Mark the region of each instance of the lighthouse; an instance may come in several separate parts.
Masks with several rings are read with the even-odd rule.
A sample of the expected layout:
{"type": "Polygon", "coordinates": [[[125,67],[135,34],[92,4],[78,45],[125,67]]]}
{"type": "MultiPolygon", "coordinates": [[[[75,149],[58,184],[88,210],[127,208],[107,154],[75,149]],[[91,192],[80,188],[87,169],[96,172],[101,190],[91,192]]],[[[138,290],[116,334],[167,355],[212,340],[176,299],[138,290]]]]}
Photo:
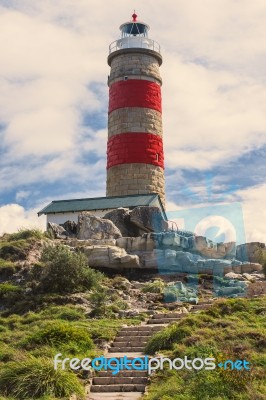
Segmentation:
{"type": "Polygon", "coordinates": [[[162,107],[161,89],[162,81],[159,69],[162,63],[162,58],[159,44],[148,37],[149,26],[145,23],[138,20],[137,16],[134,11],[131,21],[125,23],[120,26],[121,37],[109,46],[108,63],[111,69],[108,79],[109,93],[108,127],[107,162],[107,173],[106,196],[124,196],[157,193],[160,197],[162,204],[165,205],[164,153],[163,148],[162,107]]]}

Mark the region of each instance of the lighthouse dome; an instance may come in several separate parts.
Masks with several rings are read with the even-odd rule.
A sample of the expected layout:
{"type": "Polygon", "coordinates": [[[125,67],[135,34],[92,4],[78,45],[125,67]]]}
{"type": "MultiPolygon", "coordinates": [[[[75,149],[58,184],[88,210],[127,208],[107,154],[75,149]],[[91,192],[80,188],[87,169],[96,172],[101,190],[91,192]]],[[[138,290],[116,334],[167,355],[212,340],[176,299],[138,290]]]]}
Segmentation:
{"type": "Polygon", "coordinates": [[[134,13],[132,16],[132,21],[127,22],[121,25],[120,28],[122,36],[122,38],[129,37],[137,37],[135,36],[142,37],[148,37],[148,30],[150,29],[148,25],[147,24],[143,22],[137,21],[137,14],[134,13]]]}
{"type": "Polygon", "coordinates": [[[148,32],[150,28],[148,24],[137,20],[137,15],[135,12],[132,16],[132,20],[125,23],[120,26],[121,38],[112,43],[109,47],[109,54],[110,54],[118,50],[122,50],[132,48],[140,48],[145,49],[152,50],[160,54],[160,47],[158,43],[153,40],[148,38],[148,32]]]}

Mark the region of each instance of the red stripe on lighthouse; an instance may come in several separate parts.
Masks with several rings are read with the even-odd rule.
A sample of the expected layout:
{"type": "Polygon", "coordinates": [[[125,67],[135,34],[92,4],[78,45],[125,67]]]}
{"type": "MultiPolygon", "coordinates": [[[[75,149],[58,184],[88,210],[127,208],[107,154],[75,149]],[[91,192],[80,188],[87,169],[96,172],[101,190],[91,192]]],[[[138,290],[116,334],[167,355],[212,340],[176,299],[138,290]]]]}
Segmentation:
{"type": "Polygon", "coordinates": [[[145,80],[140,80],[130,79],[126,81],[119,81],[114,83],[110,86],[109,95],[109,113],[117,109],[127,107],[135,107],[150,108],[162,112],[161,99],[161,87],[156,83],[145,80]]]}
{"type": "Polygon", "coordinates": [[[137,133],[123,133],[113,136],[108,140],[107,153],[107,169],[120,164],[139,163],[150,164],[164,168],[164,155],[162,138],[153,134],[141,133],[137,133]]]}

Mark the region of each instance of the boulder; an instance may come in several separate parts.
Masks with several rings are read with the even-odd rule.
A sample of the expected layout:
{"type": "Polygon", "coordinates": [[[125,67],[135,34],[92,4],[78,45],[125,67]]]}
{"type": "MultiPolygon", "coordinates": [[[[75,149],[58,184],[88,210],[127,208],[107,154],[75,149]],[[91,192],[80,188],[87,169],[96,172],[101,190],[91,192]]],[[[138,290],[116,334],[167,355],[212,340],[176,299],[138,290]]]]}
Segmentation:
{"type": "Polygon", "coordinates": [[[99,240],[106,239],[116,239],[122,237],[120,230],[115,226],[113,222],[96,216],[88,212],[84,212],[79,214],[78,221],[77,238],[82,240],[93,239],[99,240]]]}
{"type": "Polygon", "coordinates": [[[130,219],[130,214],[129,209],[123,208],[118,208],[108,213],[102,218],[112,221],[114,224],[120,231],[123,237],[135,237],[137,234],[138,230],[135,226],[131,224],[130,219]]]}
{"type": "Polygon", "coordinates": [[[251,273],[255,271],[261,271],[263,268],[261,264],[253,263],[246,263],[241,266],[241,272],[244,273],[251,273]]]}
{"type": "Polygon", "coordinates": [[[88,265],[91,267],[96,267],[116,269],[125,268],[139,268],[140,264],[139,261],[139,257],[136,255],[131,255],[127,254],[125,250],[115,246],[87,246],[82,249],[84,253],[88,258],[88,265]]]}
{"type": "Polygon", "coordinates": [[[162,232],[167,229],[168,225],[164,219],[160,210],[158,207],[150,206],[140,206],[134,208],[130,214],[130,222],[145,232],[162,232]]]}
{"type": "Polygon", "coordinates": [[[243,273],[243,277],[248,281],[251,282],[255,282],[256,280],[256,278],[251,275],[247,273],[243,273]]]}
{"type": "Polygon", "coordinates": [[[236,280],[244,281],[245,279],[241,274],[233,273],[235,272],[231,272],[226,274],[225,273],[224,279],[229,280],[233,279],[236,280]]]}
{"type": "Polygon", "coordinates": [[[69,221],[67,221],[62,225],[67,232],[68,232],[70,236],[75,236],[77,233],[77,223],[76,223],[73,221],[67,220],[69,221]]]}
{"type": "Polygon", "coordinates": [[[266,251],[265,244],[266,243],[256,242],[250,242],[252,243],[247,243],[240,245],[239,244],[236,248],[236,258],[241,261],[245,262],[247,261],[251,262],[256,263],[259,261],[259,250],[264,252],[266,251]]]}
{"type": "Polygon", "coordinates": [[[49,222],[48,223],[47,229],[52,231],[53,234],[56,239],[66,239],[69,235],[69,234],[65,229],[65,228],[55,223],[49,222]]]}

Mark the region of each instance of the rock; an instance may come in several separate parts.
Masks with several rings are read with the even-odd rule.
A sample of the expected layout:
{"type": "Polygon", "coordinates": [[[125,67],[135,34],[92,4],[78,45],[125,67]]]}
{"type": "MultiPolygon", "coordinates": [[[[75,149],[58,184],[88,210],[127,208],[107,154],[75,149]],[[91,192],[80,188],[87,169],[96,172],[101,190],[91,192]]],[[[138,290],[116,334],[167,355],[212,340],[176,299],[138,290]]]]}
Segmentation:
{"type": "Polygon", "coordinates": [[[58,239],[66,239],[69,235],[69,234],[65,229],[65,228],[57,224],[50,222],[48,222],[48,227],[47,225],[48,230],[51,230],[54,235],[55,238],[58,239]]]}
{"type": "Polygon", "coordinates": [[[113,222],[108,220],[97,217],[92,214],[88,212],[84,212],[79,214],[78,221],[78,227],[77,238],[82,240],[93,239],[101,240],[102,239],[116,239],[122,236],[120,231],[113,223],[113,222]]]}
{"type": "Polygon", "coordinates": [[[140,206],[134,208],[130,214],[130,222],[145,232],[163,232],[168,226],[167,222],[163,218],[160,210],[158,207],[150,206],[140,206]]]}
{"type": "Polygon", "coordinates": [[[263,268],[261,264],[253,263],[246,263],[241,266],[241,272],[244,273],[251,273],[255,271],[261,271],[263,268]]]}
{"type": "Polygon", "coordinates": [[[240,286],[236,286],[224,287],[218,289],[218,294],[221,296],[230,296],[234,294],[242,293],[244,292],[244,288],[239,285],[240,286]]]}
{"type": "Polygon", "coordinates": [[[67,220],[69,221],[67,221],[62,225],[65,230],[69,233],[69,236],[75,236],[77,233],[77,223],[76,223],[73,221],[67,220]]]}
{"type": "Polygon", "coordinates": [[[247,261],[251,262],[256,263],[259,261],[259,254],[258,250],[266,251],[265,247],[265,243],[257,242],[249,242],[251,243],[247,243],[237,246],[236,251],[236,258],[241,261],[245,262],[247,261]]]}
{"type": "Polygon", "coordinates": [[[114,239],[101,239],[103,240],[95,239],[82,240],[74,239],[70,239],[68,242],[70,246],[78,248],[84,246],[102,245],[111,246],[116,246],[116,240],[114,239]]]}
{"type": "Polygon", "coordinates": [[[125,250],[114,246],[88,246],[81,249],[88,258],[88,265],[92,267],[97,267],[117,269],[126,268],[124,269],[131,268],[139,268],[140,264],[139,261],[139,257],[136,255],[128,255],[125,250]]]}
{"type": "Polygon", "coordinates": [[[256,281],[256,278],[251,275],[247,273],[243,273],[243,276],[247,281],[254,282],[256,281]]]}
{"type": "Polygon", "coordinates": [[[102,218],[112,221],[114,224],[120,231],[123,237],[133,237],[137,235],[138,231],[135,226],[131,224],[130,219],[130,214],[129,209],[123,208],[118,208],[108,213],[102,218]]]}
{"type": "Polygon", "coordinates": [[[243,276],[241,274],[237,274],[233,272],[231,272],[226,274],[225,273],[224,279],[228,280],[233,279],[243,281],[245,280],[243,276]]]}

